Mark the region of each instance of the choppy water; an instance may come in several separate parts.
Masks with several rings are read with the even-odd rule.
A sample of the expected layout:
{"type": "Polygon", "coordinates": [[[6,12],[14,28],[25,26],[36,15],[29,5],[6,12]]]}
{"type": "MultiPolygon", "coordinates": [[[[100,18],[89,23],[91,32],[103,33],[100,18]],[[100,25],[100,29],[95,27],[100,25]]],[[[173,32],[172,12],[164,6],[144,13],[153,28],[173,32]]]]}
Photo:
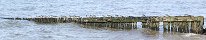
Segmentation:
{"type": "MultiPolygon", "coordinates": [[[[26,17],[44,15],[52,15],[59,16],[64,15],[62,16],[75,15],[83,16],[88,15],[95,15],[99,16],[104,15],[111,15],[138,16],[142,16],[143,14],[153,16],[164,16],[165,14],[172,15],[182,15],[186,14],[200,16],[205,16],[206,14],[205,9],[206,11],[206,1],[204,0],[154,0],[0,0],[0,17],[26,17]]],[[[115,29],[101,28],[85,28],[78,24],[72,23],[68,23],[48,24],[38,24],[34,22],[22,20],[10,20],[0,19],[0,40],[164,40],[162,39],[169,40],[204,40],[206,37],[205,35],[202,35],[190,33],[180,33],[176,32],[166,33],[161,31],[153,31],[148,29],[138,28],[140,29],[126,30],[115,29]]]]}

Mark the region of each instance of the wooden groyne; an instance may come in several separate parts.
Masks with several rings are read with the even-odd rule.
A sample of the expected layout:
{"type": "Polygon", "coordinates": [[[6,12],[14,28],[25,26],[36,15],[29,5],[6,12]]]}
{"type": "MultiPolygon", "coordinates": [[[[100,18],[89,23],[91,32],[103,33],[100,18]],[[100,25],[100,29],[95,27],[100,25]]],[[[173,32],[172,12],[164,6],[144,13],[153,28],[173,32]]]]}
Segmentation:
{"type": "Polygon", "coordinates": [[[197,33],[201,33],[201,32],[203,29],[204,21],[204,17],[202,16],[196,16],[198,17],[190,16],[168,16],[166,17],[158,17],[150,18],[142,19],[142,27],[145,28],[150,28],[156,30],[160,29],[159,28],[159,23],[162,22],[163,22],[163,25],[164,31],[172,31],[179,32],[190,33],[188,32],[197,33]]]}
{"type": "Polygon", "coordinates": [[[25,18],[16,17],[6,18],[2,18],[4,19],[17,20],[27,20],[36,22],[41,23],[68,23],[72,21],[72,19],[75,19],[75,17],[69,17],[63,16],[59,17],[55,16],[51,17],[47,16],[39,16],[35,17],[31,17],[25,18]]]}
{"type": "Polygon", "coordinates": [[[102,28],[103,27],[104,28],[105,27],[110,28],[123,29],[136,29],[137,27],[136,23],[82,23],[82,25],[87,26],[93,27],[97,27],[102,28]]]}
{"type": "Polygon", "coordinates": [[[201,32],[203,29],[204,21],[204,17],[202,16],[193,17],[183,16],[178,16],[174,17],[166,17],[162,19],[166,19],[164,20],[163,21],[164,30],[171,31],[176,31],[188,33],[189,32],[197,33],[201,33],[201,32]]]}
{"type": "Polygon", "coordinates": [[[120,16],[112,17],[114,16],[100,17],[88,17],[72,16],[63,16],[59,17],[55,16],[50,17],[46,16],[36,16],[38,17],[24,18],[4,18],[4,19],[21,20],[27,20],[34,21],[40,23],[67,23],[72,22],[79,23],[84,25],[93,26],[104,27],[119,28],[123,29],[125,28],[129,29],[127,28],[136,28],[137,22],[142,22],[142,28],[149,28],[155,30],[159,30],[160,24],[160,22],[163,22],[163,27],[164,31],[172,31],[176,32],[193,33],[202,33],[203,29],[204,21],[204,17],[202,16],[144,16],[140,17],[128,16],[120,16]]]}

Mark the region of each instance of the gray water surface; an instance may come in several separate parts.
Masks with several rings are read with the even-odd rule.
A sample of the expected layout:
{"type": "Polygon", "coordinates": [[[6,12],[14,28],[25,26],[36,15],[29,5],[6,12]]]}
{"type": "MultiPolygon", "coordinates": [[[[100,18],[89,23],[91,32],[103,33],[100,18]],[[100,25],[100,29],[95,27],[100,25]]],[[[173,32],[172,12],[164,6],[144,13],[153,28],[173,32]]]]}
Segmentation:
{"type": "MultiPolygon", "coordinates": [[[[167,14],[173,16],[177,16],[186,14],[198,16],[205,16],[206,14],[205,9],[206,11],[206,1],[204,0],[0,0],[0,17],[31,17],[43,15],[49,15],[62,16],[75,15],[79,16],[92,15],[102,16],[103,15],[113,15],[134,16],[142,16],[143,14],[149,16],[165,16],[165,14],[167,14]]],[[[31,21],[21,20],[12,20],[0,19],[0,40],[205,40],[206,36],[204,35],[195,34],[191,33],[185,33],[171,32],[169,33],[161,31],[163,30],[158,31],[154,31],[149,29],[140,28],[129,30],[116,29],[106,28],[87,28],[83,27],[83,25],[72,23],[66,23],[46,24],[39,24],[31,21]]],[[[139,23],[137,27],[141,27],[139,23]]]]}

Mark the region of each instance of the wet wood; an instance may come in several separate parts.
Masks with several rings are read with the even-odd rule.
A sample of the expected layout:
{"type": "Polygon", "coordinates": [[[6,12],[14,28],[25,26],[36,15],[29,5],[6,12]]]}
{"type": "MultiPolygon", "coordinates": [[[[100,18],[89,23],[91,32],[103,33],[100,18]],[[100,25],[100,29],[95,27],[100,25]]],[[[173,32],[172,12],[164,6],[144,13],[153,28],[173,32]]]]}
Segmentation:
{"type": "Polygon", "coordinates": [[[204,22],[203,24],[204,21],[204,17],[200,16],[196,17],[186,16],[176,16],[172,17],[164,17],[163,20],[164,31],[173,31],[177,32],[190,33],[190,32],[195,33],[201,33],[201,32],[203,29],[204,22]]]}
{"type": "Polygon", "coordinates": [[[73,22],[87,25],[94,26],[104,27],[117,28],[123,29],[126,28],[126,29],[129,28],[136,28],[135,25],[136,27],[136,22],[142,22],[142,28],[147,28],[155,30],[159,30],[160,22],[163,22],[163,27],[164,31],[171,32],[171,31],[176,32],[191,33],[189,32],[196,33],[203,33],[201,32],[203,29],[204,21],[204,17],[202,16],[151,16],[139,17],[129,16],[115,17],[109,16],[111,17],[81,17],[77,16],[71,17],[72,16],[68,17],[65,16],[61,17],[46,17],[38,16],[40,17],[26,18],[4,18],[4,19],[21,20],[27,20],[43,23],[64,23],[73,22]]]}

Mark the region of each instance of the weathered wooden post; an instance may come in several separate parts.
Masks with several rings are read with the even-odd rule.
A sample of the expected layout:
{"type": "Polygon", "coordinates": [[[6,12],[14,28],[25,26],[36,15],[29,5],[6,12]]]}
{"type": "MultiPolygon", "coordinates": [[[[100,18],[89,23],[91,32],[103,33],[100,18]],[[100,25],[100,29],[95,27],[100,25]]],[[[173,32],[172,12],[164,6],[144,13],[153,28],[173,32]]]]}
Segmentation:
{"type": "Polygon", "coordinates": [[[186,24],[185,27],[186,33],[189,33],[190,21],[189,21],[184,24],[186,24]]]}
{"type": "Polygon", "coordinates": [[[204,18],[203,16],[199,16],[195,18],[197,19],[193,22],[192,23],[192,27],[191,28],[193,33],[201,33],[202,29],[203,30],[204,18]]]}
{"type": "Polygon", "coordinates": [[[159,17],[154,17],[156,16],[152,17],[142,17],[141,20],[142,24],[142,28],[149,28],[155,30],[159,30],[159,21],[160,23],[159,17]]]}
{"type": "Polygon", "coordinates": [[[172,31],[177,32],[177,30],[178,26],[176,25],[178,25],[177,22],[173,22],[172,25],[173,26],[172,31]]]}
{"type": "Polygon", "coordinates": [[[148,28],[148,26],[149,18],[147,17],[141,17],[141,20],[140,20],[142,23],[142,28],[148,28]]]}
{"type": "Polygon", "coordinates": [[[183,23],[181,22],[179,22],[179,26],[178,30],[179,32],[183,32],[184,30],[183,31],[184,26],[183,28],[183,23]]]}
{"type": "Polygon", "coordinates": [[[142,28],[147,28],[147,26],[146,22],[142,22],[142,28]]]}

